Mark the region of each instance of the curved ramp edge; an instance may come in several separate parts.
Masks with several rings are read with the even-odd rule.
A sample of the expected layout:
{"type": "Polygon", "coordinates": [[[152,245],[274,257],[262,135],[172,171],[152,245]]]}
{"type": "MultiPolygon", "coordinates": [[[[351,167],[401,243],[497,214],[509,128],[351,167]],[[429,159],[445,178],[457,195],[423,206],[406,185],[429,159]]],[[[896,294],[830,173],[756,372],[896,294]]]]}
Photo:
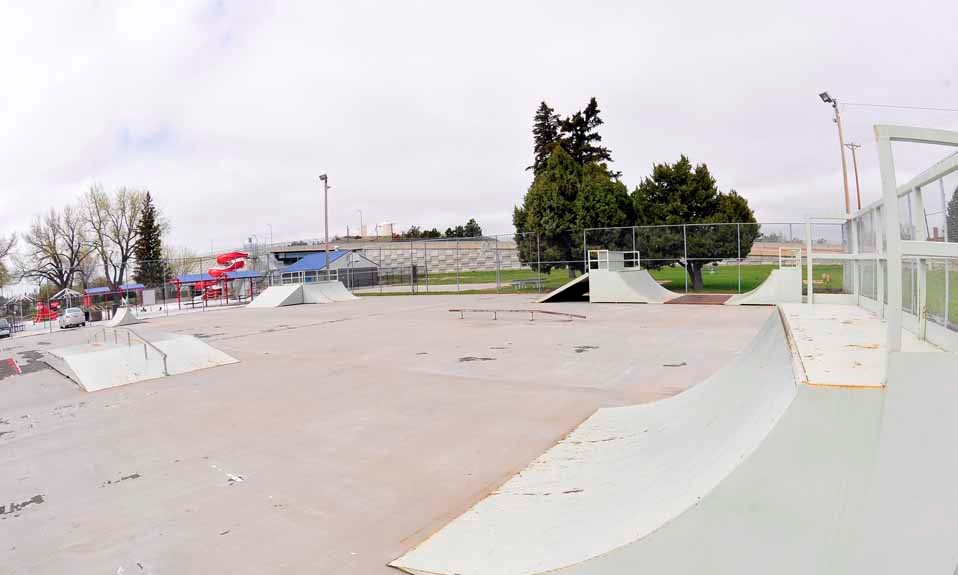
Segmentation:
{"type": "Polygon", "coordinates": [[[593,277],[590,283],[589,299],[591,303],[662,303],[681,296],[663,287],[644,269],[635,269],[619,271],[596,270],[592,272],[593,277]]]}
{"type": "Polygon", "coordinates": [[[651,534],[698,503],[760,445],[791,403],[797,391],[791,353],[780,314],[773,313],[744,352],[708,379],[677,396],[653,404],[602,409],[503,486],[391,565],[411,573],[473,575],[505,574],[530,575],[576,565],[611,552],[651,534]]]}
{"type": "Polygon", "coordinates": [[[536,303],[550,303],[568,301],[576,301],[582,299],[589,290],[589,272],[582,275],[571,280],[565,284],[540,298],[536,303]]]}
{"type": "Polygon", "coordinates": [[[802,303],[802,268],[779,268],[773,269],[764,282],[754,289],[744,293],[735,295],[726,301],[724,305],[773,305],[789,303],[802,303]]]}

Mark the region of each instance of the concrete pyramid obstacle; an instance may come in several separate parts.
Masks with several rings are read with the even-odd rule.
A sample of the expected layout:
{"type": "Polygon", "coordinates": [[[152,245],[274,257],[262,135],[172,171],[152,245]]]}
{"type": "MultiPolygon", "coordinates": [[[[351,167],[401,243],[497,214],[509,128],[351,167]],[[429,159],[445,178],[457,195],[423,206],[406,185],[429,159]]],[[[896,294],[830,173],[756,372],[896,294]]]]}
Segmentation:
{"type": "Polygon", "coordinates": [[[340,281],[326,281],[301,284],[294,284],[271,286],[258,295],[247,307],[254,308],[271,308],[304,304],[324,304],[336,302],[354,301],[360,299],[349,292],[340,281]]]}
{"type": "Polygon", "coordinates": [[[134,314],[132,309],[129,307],[122,307],[117,309],[114,316],[107,322],[106,326],[114,327],[132,325],[142,323],[134,314]]]}
{"type": "Polygon", "coordinates": [[[97,333],[89,343],[47,350],[44,360],[53,368],[75,382],[86,391],[90,392],[234,363],[239,361],[202,340],[190,335],[161,332],[151,332],[148,337],[124,328],[111,329],[107,328],[97,333]]]}

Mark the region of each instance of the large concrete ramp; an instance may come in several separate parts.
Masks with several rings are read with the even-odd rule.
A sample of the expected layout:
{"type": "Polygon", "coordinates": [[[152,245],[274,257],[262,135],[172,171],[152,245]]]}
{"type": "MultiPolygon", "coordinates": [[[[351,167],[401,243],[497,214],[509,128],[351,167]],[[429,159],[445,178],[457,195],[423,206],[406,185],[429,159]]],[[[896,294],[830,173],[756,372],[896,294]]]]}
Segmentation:
{"type": "Polygon", "coordinates": [[[303,284],[290,284],[288,285],[282,285],[270,286],[253,299],[247,306],[249,308],[272,308],[293,305],[304,304],[303,284]]]}
{"type": "Polygon", "coordinates": [[[709,380],[672,399],[646,406],[601,410],[506,484],[393,564],[415,574],[686,575],[692,573],[743,574],[954,573],[958,558],[954,534],[958,529],[958,458],[954,457],[958,425],[952,409],[958,399],[953,373],[958,373],[958,354],[946,353],[903,333],[903,353],[892,354],[885,374],[882,321],[852,306],[783,306],[784,323],[765,327],[745,353],[709,380]],[[840,335],[846,326],[854,326],[858,354],[847,354],[840,335]],[[783,354],[781,341],[787,335],[789,352],[783,354]],[[793,372],[782,365],[783,356],[794,366],[793,372]],[[843,385],[843,376],[862,371],[843,385]],[[805,357],[816,360],[806,368],[805,357]]]}
{"type": "Polygon", "coordinates": [[[495,492],[392,565],[417,574],[530,574],[547,572],[599,556],[649,534],[698,503],[764,440],[797,391],[791,356],[781,319],[775,312],[749,347],[733,362],[702,383],[677,396],[654,404],[599,410],[581,426],[495,492]]]}
{"type": "Polygon", "coordinates": [[[645,269],[630,269],[621,271],[595,270],[590,271],[590,278],[589,299],[591,303],[664,303],[681,295],[662,287],[645,269]]]}
{"type": "Polygon", "coordinates": [[[724,305],[773,305],[791,303],[802,303],[802,270],[798,267],[783,268],[773,269],[765,281],[756,288],[748,292],[736,295],[726,301],[724,305]]]}
{"type": "Polygon", "coordinates": [[[308,304],[326,304],[331,303],[334,301],[328,297],[327,298],[326,292],[320,284],[314,283],[310,283],[306,284],[302,284],[303,303],[308,304]]]}
{"type": "Polygon", "coordinates": [[[151,332],[148,340],[126,330],[120,329],[95,342],[48,350],[45,355],[45,361],[52,367],[75,382],[86,391],[90,392],[175,375],[238,362],[234,358],[199,339],[190,335],[159,332],[151,332]]]}

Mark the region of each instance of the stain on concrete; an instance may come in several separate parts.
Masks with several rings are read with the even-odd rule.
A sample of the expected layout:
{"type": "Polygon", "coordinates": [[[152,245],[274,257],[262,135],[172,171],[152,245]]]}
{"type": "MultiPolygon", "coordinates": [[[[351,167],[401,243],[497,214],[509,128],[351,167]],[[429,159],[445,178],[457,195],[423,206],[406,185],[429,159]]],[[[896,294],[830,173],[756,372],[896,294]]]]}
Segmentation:
{"type": "Polygon", "coordinates": [[[663,367],[683,367],[687,365],[687,362],[682,361],[684,362],[676,363],[672,363],[662,364],[663,367]]]}
{"type": "Polygon", "coordinates": [[[32,505],[37,505],[45,502],[43,494],[38,494],[27,500],[19,503],[13,502],[8,505],[0,505],[0,519],[5,519],[11,515],[15,517],[24,509],[32,505]]]}
{"type": "Polygon", "coordinates": [[[218,332],[214,333],[198,333],[192,334],[196,337],[200,339],[204,339],[226,335],[226,332],[218,332]]]}
{"type": "Polygon", "coordinates": [[[114,485],[124,481],[136,479],[140,478],[142,476],[138,473],[134,473],[129,475],[123,476],[116,480],[108,480],[99,487],[105,487],[110,485],[114,485]]]}
{"type": "Polygon", "coordinates": [[[49,369],[51,367],[43,361],[44,355],[41,351],[31,350],[18,353],[19,358],[17,362],[19,365],[21,375],[25,375],[49,369]]]}
{"type": "Polygon", "coordinates": [[[0,431],[0,438],[1,438],[6,435],[15,433],[12,431],[0,431]]]}
{"type": "Polygon", "coordinates": [[[47,346],[51,345],[51,342],[45,341],[38,341],[37,344],[43,346],[47,346]]]}
{"type": "Polygon", "coordinates": [[[487,357],[465,356],[458,359],[459,362],[490,361],[495,361],[495,358],[487,357]]]}
{"type": "Polygon", "coordinates": [[[591,350],[599,349],[599,346],[585,345],[578,345],[574,347],[575,353],[579,354],[584,353],[591,350]]]}

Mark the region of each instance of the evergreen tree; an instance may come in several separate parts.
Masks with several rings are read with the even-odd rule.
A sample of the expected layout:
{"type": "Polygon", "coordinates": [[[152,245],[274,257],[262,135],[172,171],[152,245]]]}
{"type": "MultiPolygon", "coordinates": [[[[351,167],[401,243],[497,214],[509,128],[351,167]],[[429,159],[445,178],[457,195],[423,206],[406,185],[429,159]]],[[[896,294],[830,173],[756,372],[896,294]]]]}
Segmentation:
{"type": "Polygon", "coordinates": [[[151,194],[147,192],[144,201],[143,210],[138,229],[138,237],[134,250],[136,265],[134,272],[134,280],[149,287],[156,287],[164,284],[169,276],[169,269],[163,259],[162,236],[162,227],[158,213],[152,199],[151,194]]]}
{"type": "Polygon", "coordinates": [[[948,203],[946,215],[947,239],[948,242],[958,242],[958,188],[957,186],[953,193],[952,197],[948,203]]]}
{"type": "Polygon", "coordinates": [[[534,139],[534,164],[525,169],[532,170],[536,176],[541,171],[556,145],[560,143],[560,133],[562,121],[559,115],[543,101],[538,108],[534,117],[533,135],[534,139]]]}
{"type": "Polygon", "coordinates": [[[464,227],[464,233],[465,237],[482,237],[482,229],[474,218],[470,218],[464,227]]]}
{"type": "MultiPolygon", "coordinates": [[[[572,158],[582,166],[592,163],[603,165],[612,162],[611,153],[609,149],[601,145],[602,136],[598,133],[598,129],[603,123],[596,99],[592,97],[584,110],[580,111],[561,121],[561,143],[572,158]]],[[[622,173],[609,171],[611,176],[618,178],[622,173]]]]}
{"type": "Polygon", "coordinates": [[[717,225],[724,223],[755,223],[755,217],[747,201],[733,190],[728,193],[720,192],[705,163],[694,166],[684,154],[675,164],[656,164],[652,176],[646,178],[632,194],[636,226],[672,224],[676,227],[637,228],[637,241],[644,267],[656,268],[676,262],[685,267],[694,289],[702,289],[702,270],[707,264],[748,253],[759,232],[759,225],[717,225]],[[692,226],[683,229],[682,224],[714,224],[716,225],[692,226]]]}

